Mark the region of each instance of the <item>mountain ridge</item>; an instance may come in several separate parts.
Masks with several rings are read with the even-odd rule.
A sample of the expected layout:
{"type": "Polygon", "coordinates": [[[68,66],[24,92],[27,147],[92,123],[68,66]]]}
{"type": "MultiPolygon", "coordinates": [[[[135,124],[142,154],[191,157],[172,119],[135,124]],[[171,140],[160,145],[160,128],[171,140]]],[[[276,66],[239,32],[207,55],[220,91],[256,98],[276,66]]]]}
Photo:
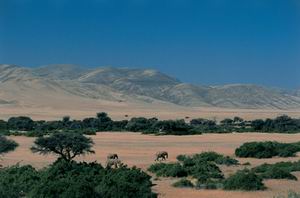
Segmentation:
{"type": "MultiPolygon", "coordinates": [[[[299,91],[288,92],[253,84],[232,84],[213,86],[196,85],[182,82],[176,78],[172,77],[153,69],[142,69],[109,67],[85,68],[77,65],[67,64],[46,65],[41,67],[33,68],[28,68],[15,65],[2,64],[0,67],[0,100],[0,104],[10,104],[9,100],[19,104],[26,104],[26,100],[30,102],[32,96],[28,95],[36,93],[41,97],[57,99],[62,98],[72,100],[72,96],[79,101],[84,98],[94,100],[101,100],[123,102],[131,102],[138,101],[142,103],[150,103],[154,101],[165,103],[170,103],[181,106],[198,107],[246,108],[253,109],[267,108],[268,109],[289,109],[300,108],[300,96],[299,91]]],[[[38,98],[32,98],[37,103],[39,103],[38,98]]]]}

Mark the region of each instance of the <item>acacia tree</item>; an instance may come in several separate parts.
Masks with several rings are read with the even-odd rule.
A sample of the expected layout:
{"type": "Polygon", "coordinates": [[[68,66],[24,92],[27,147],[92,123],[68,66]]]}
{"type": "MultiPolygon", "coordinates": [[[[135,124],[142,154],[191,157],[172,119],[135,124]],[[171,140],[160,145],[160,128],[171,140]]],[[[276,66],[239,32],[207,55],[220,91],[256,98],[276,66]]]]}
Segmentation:
{"type": "Polygon", "coordinates": [[[0,136],[0,155],[14,150],[18,145],[15,141],[7,139],[6,137],[2,136],[0,136]]]}
{"type": "Polygon", "coordinates": [[[93,142],[91,138],[88,138],[78,133],[65,132],[61,132],[59,133],[55,133],[48,137],[40,137],[35,140],[35,144],[31,149],[33,153],[38,153],[44,155],[52,153],[58,155],[63,159],[67,161],[71,161],[74,158],[79,155],[83,155],[87,154],[94,153],[94,151],[90,149],[94,143],[93,142]]]}

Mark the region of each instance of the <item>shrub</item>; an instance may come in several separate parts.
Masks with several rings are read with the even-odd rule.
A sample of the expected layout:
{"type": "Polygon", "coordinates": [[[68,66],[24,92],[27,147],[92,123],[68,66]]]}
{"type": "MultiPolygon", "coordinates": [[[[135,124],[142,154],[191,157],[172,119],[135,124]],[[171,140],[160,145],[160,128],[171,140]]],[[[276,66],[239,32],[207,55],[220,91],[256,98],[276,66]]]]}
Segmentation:
{"type": "Polygon", "coordinates": [[[223,157],[223,156],[221,157],[216,159],[215,161],[217,164],[221,164],[229,166],[232,165],[238,165],[239,163],[239,161],[235,159],[231,158],[228,156],[223,157]]]}
{"type": "Polygon", "coordinates": [[[187,188],[193,188],[194,186],[193,184],[190,180],[186,179],[180,179],[180,180],[174,183],[173,185],[174,187],[187,188]]]}
{"type": "Polygon", "coordinates": [[[224,177],[221,170],[220,170],[218,166],[211,162],[203,162],[205,161],[197,163],[195,165],[191,167],[187,167],[188,173],[198,180],[200,182],[204,183],[211,179],[223,179],[224,177]]]}
{"type": "Polygon", "coordinates": [[[251,142],[245,143],[235,150],[235,152],[236,156],[240,157],[244,157],[265,158],[270,158],[274,156],[287,157],[295,156],[296,151],[297,153],[300,149],[299,143],[283,143],[273,142],[267,141],[269,142],[251,142]]]}
{"type": "Polygon", "coordinates": [[[236,173],[232,175],[224,181],[224,189],[227,190],[244,190],[248,191],[257,190],[262,190],[266,188],[262,182],[262,178],[258,176],[252,171],[250,171],[246,169],[243,170],[240,170],[236,172],[236,173]]]}
{"type": "Polygon", "coordinates": [[[188,163],[195,164],[196,162],[205,161],[215,162],[217,164],[231,165],[235,165],[239,164],[238,160],[231,158],[228,156],[224,156],[215,152],[203,152],[199,154],[196,154],[190,157],[185,155],[181,155],[177,156],[177,159],[180,161],[185,163],[186,164],[188,163]]]}
{"type": "Polygon", "coordinates": [[[289,172],[288,170],[280,168],[275,166],[271,166],[271,167],[261,174],[261,176],[265,179],[284,179],[297,180],[297,177],[296,177],[289,172]]]}
{"type": "Polygon", "coordinates": [[[41,137],[46,134],[47,133],[45,133],[41,131],[29,131],[25,133],[24,132],[25,136],[30,137],[41,137]]]}
{"type": "Polygon", "coordinates": [[[29,165],[20,167],[19,165],[16,165],[11,167],[0,169],[0,197],[3,198],[15,198],[24,197],[25,194],[29,192],[32,188],[40,182],[40,176],[38,172],[31,166],[29,165]]]}
{"type": "Polygon", "coordinates": [[[150,180],[151,177],[139,169],[134,167],[130,169],[125,167],[117,169],[112,169],[108,171],[102,181],[97,185],[95,189],[98,197],[117,198],[121,197],[128,198],[146,198],[157,197],[157,194],[152,193],[151,188],[153,186],[150,180]]]}
{"type": "Polygon", "coordinates": [[[297,162],[280,162],[273,164],[263,164],[252,169],[255,172],[259,174],[264,178],[269,179],[286,179],[297,180],[297,177],[290,173],[293,171],[300,171],[300,161],[297,162]]]}
{"type": "Polygon", "coordinates": [[[295,171],[300,171],[300,160],[296,162],[280,162],[273,164],[268,164],[266,163],[261,165],[254,168],[252,169],[257,173],[261,173],[265,172],[271,168],[274,167],[280,168],[286,170],[290,172],[295,171]]]}
{"type": "Polygon", "coordinates": [[[7,139],[6,137],[2,136],[0,136],[0,154],[2,154],[15,150],[15,149],[18,145],[15,141],[7,139]]]}
{"type": "Polygon", "coordinates": [[[179,155],[175,158],[179,161],[182,162],[188,158],[188,156],[184,155],[179,155]]]}
{"type": "Polygon", "coordinates": [[[186,177],[187,175],[187,171],[178,163],[168,163],[170,164],[162,163],[156,163],[158,164],[153,164],[148,168],[148,172],[149,171],[156,174],[157,176],[170,177],[186,177]]]}
{"type": "Polygon", "coordinates": [[[123,197],[128,198],[143,197],[147,198],[158,196],[151,191],[152,184],[150,179],[151,177],[141,170],[134,167],[130,168],[124,167],[116,169],[105,169],[99,164],[94,162],[90,163],[78,163],[74,161],[68,162],[59,158],[55,163],[37,172],[32,166],[16,166],[0,169],[0,198],[14,198],[25,197],[38,198],[42,197],[47,198],[54,198],[58,197],[65,198],[83,198],[87,197],[102,198],[112,198],[123,197]]]}
{"type": "Polygon", "coordinates": [[[223,187],[222,183],[218,181],[209,180],[205,182],[200,182],[198,181],[196,185],[196,188],[199,189],[219,189],[223,187]]]}

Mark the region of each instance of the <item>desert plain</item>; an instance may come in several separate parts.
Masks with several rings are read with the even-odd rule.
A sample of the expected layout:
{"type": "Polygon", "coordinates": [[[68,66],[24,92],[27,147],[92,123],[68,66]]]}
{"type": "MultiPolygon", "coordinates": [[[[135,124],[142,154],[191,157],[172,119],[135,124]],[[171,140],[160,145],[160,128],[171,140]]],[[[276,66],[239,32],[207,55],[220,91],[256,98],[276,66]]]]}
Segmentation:
{"type": "MultiPolygon", "coordinates": [[[[118,153],[122,161],[130,166],[136,166],[145,170],[154,162],[156,151],[165,150],[169,152],[169,157],[168,162],[176,161],[176,156],[180,154],[190,154],[199,153],[203,151],[213,151],[234,157],[234,150],[240,145],[245,142],[254,141],[265,141],[265,140],[285,142],[294,142],[300,140],[300,134],[286,134],[254,133],[209,134],[181,136],[166,136],[144,135],[139,133],[127,132],[101,132],[94,136],[90,136],[93,140],[95,144],[93,148],[95,150],[95,154],[85,156],[76,158],[79,161],[96,161],[105,164],[107,154],[112,153],[118,153]]],[[[300,192],[300,172],[293,172],[299,181],[283,180],[264,180],[268,190],[251,192],[237,191],[209,190],[203,190],[175,188],[170,185],[176,181],[176,179],[160,178],[156,178],[153,174],[153,181],[155,185],[152,189],[159,194],[159,197],[172,198],[179,198],[183,197],[194,198],[198,197],[209,198],[242,198],[258,198],[273,197],[281,194],[285,194],[290,190],[300,192]]],[[[17,163],[24,164],[30,164],[37,168],[42,168],[48,165],[56,159],[56,156],[48,155],[44,156],[31,153],[30,148],[33,144],[34,138],[20,136],[12,137],[11,138],[19,143],[19,147],[14,151],[2,157],[1,164],[5,166],[13,165],[17,163]]],[[[264,163],[273,163],[281,161],[295,161],[300,160],[299,154],[297,157],[285,158],[281,158],[277,157],[270,159],[236,158],[242,163],[250,162],[252,167],[264,163]]],[[[225,176],[231,174],[239,169],[243,169],[245,166],[239,165],[229,167],[221,166],[225,176]]]]}

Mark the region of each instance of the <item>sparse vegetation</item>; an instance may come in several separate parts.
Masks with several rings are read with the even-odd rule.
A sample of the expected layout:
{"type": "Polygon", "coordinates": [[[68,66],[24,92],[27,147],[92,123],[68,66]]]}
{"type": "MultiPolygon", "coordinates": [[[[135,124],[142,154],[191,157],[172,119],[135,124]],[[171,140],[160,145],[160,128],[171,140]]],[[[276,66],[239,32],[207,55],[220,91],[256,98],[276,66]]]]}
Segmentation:
{"type": "MultiPolygon", "coordinates": [[[[224,180],[224,176],[217,164],[228,165],[234,165],[238,164],[238,161],[227,156],[222,155],[214,152],[203,152],[203,153],[192,155],[193,156],[182,155],[176,156],[179,162],[175,163],[157,163],[150,166],[148,170],[153,173],[154,173],[158,176],[169,177],[179,177],[179,172],[181,177],[186,177],[188,176],[196,179],[197,183],[195,187],[199,189],[213,189],[222,188],[222,181],[224,180]],[[172,173],[174,172],[178,174],[170,174],[170,172],[172,173]]],[[[191,188],[190,181],[191,180],[183,179],[175,186],[181,187],[179,186],[189,185],[191,188]]]]}

